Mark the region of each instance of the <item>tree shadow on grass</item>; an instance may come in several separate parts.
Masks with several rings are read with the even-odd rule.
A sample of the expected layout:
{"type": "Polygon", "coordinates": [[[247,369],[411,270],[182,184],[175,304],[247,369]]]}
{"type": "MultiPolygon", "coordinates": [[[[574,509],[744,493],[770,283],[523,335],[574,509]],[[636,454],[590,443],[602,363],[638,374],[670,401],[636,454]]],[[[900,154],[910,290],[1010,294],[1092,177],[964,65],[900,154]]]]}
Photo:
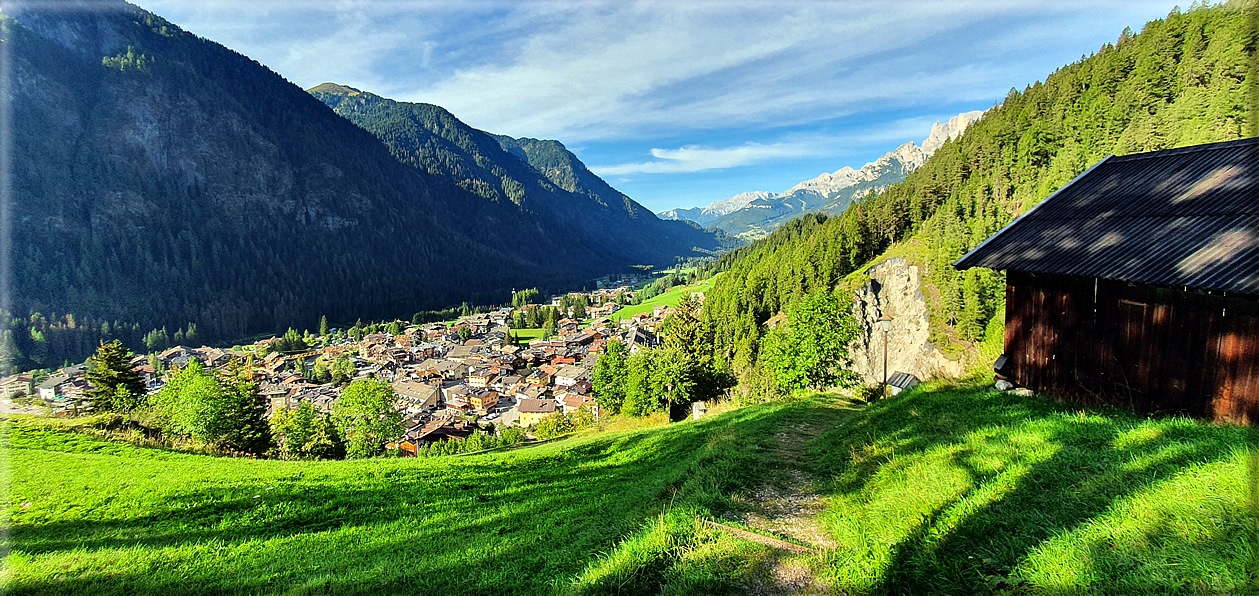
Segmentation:
{"type": "MultiPolygon", "coordinates": [[[[883,518],[868,520],[879,536],[851,534],[847,538],[868,542],[863,548],[882,550],[886,561],[879,570],[835,569],[841,584],[855,593],[969,593],[1027,585],[1019,574],[1052,538],[1072,534],[1184,471],[1230,458],[1246,445],[1246,429],[1218,427],[1184,420],[1147,421],[1116,413],[1106,416],[1072,414],[1040,397],[1024,398],[996,392],[946,389],[913,392],[872,406],[848,427],[833,430],[809,447],[821,471],[834,477],[830,493],[835,504],[883,518]],[[916,483],[932,496],[895,494],[916,483]],[[938,482],[914,476],[938,474],[938,482]]],[[[1098,573],[1093,558],[1099,556],[1096,545],[1082,547],[1090,561],[1069,563],[1091,569],[1072,583],[1036,586],[1036,592],[1114,590],[1122,578],[1114,572],[1098,573]]],[[[1232,552],[1237,539],[1218,532],[1193,545],[1197,552],[1232,552]]],[[[1124,589],[1175,591],[1183,584],[1123,583],[1124,589]]],[[[1245,557],[1213,572],[1229,575],[1245,557]]],[[[1155,546],[1147,553],[1127,552],[1125,558],[1149,558],[1155,546]]],[[[1082,549],[1064,548],[1062,555],[1077,557],[1082,549]]],[[[1229,577],[1221,583],[1235,585],[1239,578],[1229,577]]],[[[1239,509],[1225,514],[1244,515],[1239,509]]]]}

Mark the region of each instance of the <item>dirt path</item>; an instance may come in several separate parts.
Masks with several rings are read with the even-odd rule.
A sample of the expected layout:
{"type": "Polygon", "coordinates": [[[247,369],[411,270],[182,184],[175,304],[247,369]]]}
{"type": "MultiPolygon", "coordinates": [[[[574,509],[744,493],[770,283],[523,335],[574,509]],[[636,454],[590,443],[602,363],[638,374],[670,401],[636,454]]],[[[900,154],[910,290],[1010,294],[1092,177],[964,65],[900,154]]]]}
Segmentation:
{"type": "MultiPolygon", "coordinates": [[[[777,464],[775,473],[766,483],[750,491],[744,504],[746,509],[737,519],[745,525],[787,540],[805,545],[815,551],[835,548],[835,542],[825,531],[817,516],[825,510],[825,500],[818,492],[815,480],[804,463],[804,446],[824,431],[824,425],[806,421],[786,426],[774,435],[773,459],[777,464]]],[[[769,562],[765,581],[748,586],[748,594],[768,596],[829,593],[828,586],[816,577],[811,565],[815,563],[816,553],[793,557],[787,548],[782,550],[769,562]]]]}
{"type": "Polygon", "coordinates": [[[815,549],[830,549],[836,546],[816,518],[825,508],[825,503],[815,487],[814,479],[803,462],[803,446],[819,435],[823,429],[808,422],[789,426],[774,435],[776,443],[774,458],[778,463],[778,471],[770,482],[750,491],[747,511],[740,521],[748,525],[809,546],[815,549]]]}

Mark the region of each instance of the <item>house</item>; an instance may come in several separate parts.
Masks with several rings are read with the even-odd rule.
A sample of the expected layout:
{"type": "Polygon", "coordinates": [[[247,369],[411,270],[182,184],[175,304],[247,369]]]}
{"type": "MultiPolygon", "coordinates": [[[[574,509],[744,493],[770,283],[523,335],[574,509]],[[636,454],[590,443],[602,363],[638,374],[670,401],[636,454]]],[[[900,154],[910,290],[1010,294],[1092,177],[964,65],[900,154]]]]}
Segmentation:
{"type": "Polygon", "coordinates": [[[580,331],[567,335],[564,339],[566,347],[573,348],[588,345],[594,341],[595,335],[586,331],[580,331]]]}
{"type": "Polygon", "coordinates": [[[535,387],[547,387],[551,385],[552,375],[541,368],[537,368],[526,379],[526,383],[535,387]]]}
{"type": "Polygon", "coordinates": [[[589,409],[597,420],[600,414],[597,402],[594,398],[587,396],[574,393],[567,393],[562,396],[557,396],[557,400],[562,406],[564,414],[569,415],[574,413],[582,409],[589,409]]]}
{"type": "Polygon", "coordinates": [[[491,367],[487,367],[471,372],[467,377],[467,383],[470,387],[483,389],[490,386],[497,375],[491,367]]]}
{"type": "Polygon", "coordinates": [[[453,347],[446,355],[446,359],[453,362],[461,362],[470,358],[475,352],[477,346],[462,345],[453,347]]]}
{"type": "Polygon", "coordinates": [[[1151,413],[1175,412],[1239,423],[1259,423],[1259,198],[1259,138],[1106,158],[954,263],[958,270],[979,267],[1007,271],[1004,354],[995,368],[1013,383],[1046,393],[1083,399],[1097,399],[1151,413]]]}
{"type": "Polygon", "coordinates": [[[465,396],[460,395],[460,396],[451,397],[445,401],[445,406],[447,415],[452,415],[456,416],[466,414],[471,408],[470,404],[465,396]]]}
{"type": "Polygon", "coordinates": [[[440,390],[437,386],[424,383],[409,381],[395,381],[392,386],[400,402],[408,407],[423,409],[435,408],[439,400],[440,390]]]}
{"type": "Polygon", "coordinates": [[[543,419],[557,412],[557,405],[555,400],[547,399],[521,399],[518,408],[519,415],[518,422],[519,426],[528,427],[538,424],[543,419]]]}
{"type": "Polygon", "coordinates": [[[589,371],[583,367],[572,365],[567,365],[558,370],[555,376],[555,385],[559,387],[568,388],[574,386],[578,381],[589,377],[589,371]]]}
{"type": "Polygon", "coordinates": [[[471,407],[481,413],[487,413],[499,403],[499,393],[496,391],[483,389],[472,393],[468,397],[468,402],[471,407]]]}
{"type": "Polygon", "coordinates": [[[400,440],[396,442],[391,442],[384,445],[388,449],[397,449],[411,455],[416,455],[418,446],[451,438],[460,439],[468,438],[476,428],[462,419],[454,417],[441,417],[428,420],[419,420],[407,428],[400,440]]]}
{"type": "Polygon", "coordinates": [[[549,388],[529,385],[517,386],[516,398],[522,401],[528,399],[532,399],[536,400],[546,398],[549,394],[549,388]]]}
{"type": "Polygon", "coordinates": [[[448,403],[453,400],[465,400],[466,404],[466,398],[473,390],[463,383],[458,383],[447,386],[443,386],[441,390],[442,399],[448,403]]]}
{"type": "Polygon", "coordinates": [[[200,360],[206,367],[212,369],[222,367],[230,362],[232,356],[220,349],[211,347],[200,347],[190,350],[198,360],[200,360]]]}
{"type": "Polygon", "coordinates": [[[0,379],[0,392],[2,392],[5,398],[9,398],[27,396],[31,395],[33,391],[33,378],[31,374],[25,373],[13,375],[0,379]]]}
{"type": "Polygon", "coordinates": [[[62,375],[51,375],[36,387],[38,397],[47,402],[51,402],[57,399],[58,395],[57,388],[61,385],[66,383],[70,380],[68,376],[62,375]]]}
{"type": "Polygon", "coordinates": [[[517,375],[504,375],[496,378],[493,383],[494,388],[502,391],[514,388],[517,384],[521,383],[523,378],[517,375]]]}
{"type": "Polygon", "coordinates": [[[258,387],[257,393],[259,397],[270,403],[272,407],[272,411],[289,407],[290,403],[289,397],[291,388],[277,383],[264,383],[258,387]]]}
{"type": "Polygon", "coordinates": [[[647,348],[653,348],[657,346],[659,341],[655,334],[637,326],[632,326],[625,336],[625,344],[631,354],[637,353],[640,349],[647,348]]]}

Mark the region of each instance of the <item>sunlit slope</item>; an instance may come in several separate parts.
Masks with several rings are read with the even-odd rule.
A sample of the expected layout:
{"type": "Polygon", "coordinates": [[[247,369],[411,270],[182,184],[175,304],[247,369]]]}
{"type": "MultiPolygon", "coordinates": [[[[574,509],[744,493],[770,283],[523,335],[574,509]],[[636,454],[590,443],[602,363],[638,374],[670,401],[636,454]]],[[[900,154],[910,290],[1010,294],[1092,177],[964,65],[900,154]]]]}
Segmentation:
{"type": "Polygon", "coordinates": [[[579,437],[512,451],[453,458],[323,462],[254,461],[178,454],[111,443],[28,421],[9,422],[5,434],[11,474],[8,588],[14,593],[124,594],[173,593],[728,593],[771,588],[784,564],[807,570],[816,585],[857,593],[974,593],[1007,586],[1036,593],[1237,593],[1246,589],[1253,547],[1246,430],[1181,419],[1150,420],[1110,411],[1085,411],[971,385],[944,387],[936,384],[869,406],[830,394],[744,407],[698,421],[579,437]],[[787,466],[809,475],[826,505],[816,521],[838,547],[812,555],[789,555],[695,523],[701,516],[765,533],[743,515],[777,489],[787,466]],[[781,448],[803,427],[818,433],[791,452],[781,448]]]}

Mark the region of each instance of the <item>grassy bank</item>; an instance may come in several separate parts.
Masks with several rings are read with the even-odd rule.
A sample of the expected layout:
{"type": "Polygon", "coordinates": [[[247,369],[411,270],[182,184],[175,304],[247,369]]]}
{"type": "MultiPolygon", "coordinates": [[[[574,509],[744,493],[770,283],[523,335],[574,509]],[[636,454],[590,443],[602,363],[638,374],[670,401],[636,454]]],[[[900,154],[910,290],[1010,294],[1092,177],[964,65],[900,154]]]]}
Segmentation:
{"type": "Polygon", "coordinates": [[[557,593],[730,593],[771,587],[784,560],[808,571],[820,585],[850,593],[973,593],[1004,589],[1022,593],[1238,593],[1247,590],[1254,553],[1247,430],[1178,419],[1148,420],[1114,412],[1084,411],[970,386],[929,386],[869,407],[829,394],[733,410],[696,422],[584,436],[513,451],[457,458],[322,462],[251,461],[182,454],[112,443],[23,418],[7,423],[4,434],[11,472],[8,589],[15,593],[557,593]],[[696,523],[700,517],[738,521],[740,509],[788,463],[810,472],[826,505],[817,520],[838,546],[815,555],[787,555],[696,523]],[[822,431],[801,446],[798,462],[784,462],[778,445],[804,424],[822,431]]]}

